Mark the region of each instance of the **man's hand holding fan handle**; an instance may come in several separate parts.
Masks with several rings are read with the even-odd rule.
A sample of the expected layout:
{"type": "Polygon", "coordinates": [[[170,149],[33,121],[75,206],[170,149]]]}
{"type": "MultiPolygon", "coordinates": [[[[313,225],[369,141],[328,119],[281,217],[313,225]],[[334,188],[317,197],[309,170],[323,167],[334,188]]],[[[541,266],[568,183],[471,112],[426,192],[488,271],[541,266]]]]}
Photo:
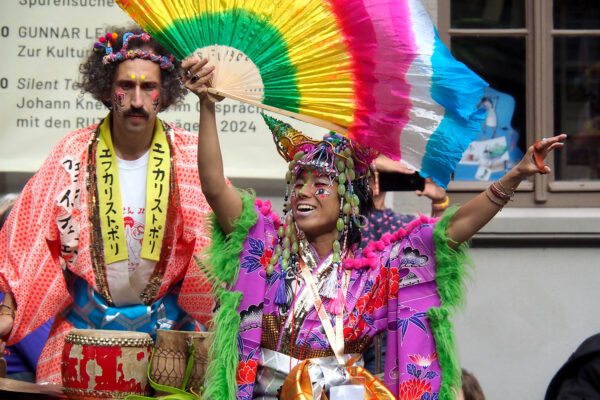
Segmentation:
{"type": "Polygon", "coordinates": [[[186,88],[194,93],[202,100],[206,98],[213,102],[217,102],[223,100],[223,97],[210,92],[211,86],[211,81],[213,76],[214,66],[208,64],[208,59],[201,60],[196,54],[194,54],[182,60],[183,73],[181,80],[186,88]]]}

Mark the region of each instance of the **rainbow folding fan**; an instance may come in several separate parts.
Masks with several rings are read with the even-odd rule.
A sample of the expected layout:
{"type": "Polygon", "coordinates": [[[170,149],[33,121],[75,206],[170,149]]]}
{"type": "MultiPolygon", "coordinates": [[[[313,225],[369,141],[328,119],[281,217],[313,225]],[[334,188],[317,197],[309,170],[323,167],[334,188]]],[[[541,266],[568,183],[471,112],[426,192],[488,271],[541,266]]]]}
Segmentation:
{"type": "Polygon", "coordinates": [[[394,159],[399,160],[445,187],[464,150],[480,130],[484,115],[483,110],[476,108],[487,84],[463,64],[457,61],[439,39],[430,19],[420,0],[119,0],[118,4],[143,28],[181,60],[195,51],[216,67],[212,84],[215,93],[300,119],[336,131],[375,149],[394,159]]]}

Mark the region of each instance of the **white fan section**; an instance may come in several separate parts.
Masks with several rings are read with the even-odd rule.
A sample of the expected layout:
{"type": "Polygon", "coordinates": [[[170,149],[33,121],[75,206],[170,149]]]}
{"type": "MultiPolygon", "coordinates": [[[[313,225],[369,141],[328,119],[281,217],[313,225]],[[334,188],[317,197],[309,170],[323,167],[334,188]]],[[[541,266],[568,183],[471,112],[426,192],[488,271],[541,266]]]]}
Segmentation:
{"type": "Polygon", "coordinates": [[[241,51],[232,47],[224,45],[213,45],[198,49],[194,52],[202,59],[208,58],[209,64],[215,66],[212,83],[212,87],[229,96],[243,99],[247,101],[261,103],[264,96],[264,87],[259,70],[252,60],[241,51]]]}

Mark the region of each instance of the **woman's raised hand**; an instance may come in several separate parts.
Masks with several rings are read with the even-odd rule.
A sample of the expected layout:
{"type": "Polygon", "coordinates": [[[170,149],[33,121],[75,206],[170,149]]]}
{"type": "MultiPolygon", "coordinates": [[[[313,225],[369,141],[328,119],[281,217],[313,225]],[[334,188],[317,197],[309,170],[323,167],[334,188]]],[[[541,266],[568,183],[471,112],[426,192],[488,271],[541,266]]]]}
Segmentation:
{"type": "Polygon", "coordinates": [[[208,94],[208,90],[211,86],[211,82],[215,67],[208,65],[208,59],[201,60],[195,53],[193,55],[186,57],[182,62],[183,73],[181,77],[181,81],[187,89],[198,95],[202,99],[207,98],[208,94]]]}
{"type": "Polygon", "coordinates": [[[534,145],[530,146],[522,159],[514,168],[518,175],[524,178],[531,176],[537,173],[546,174],[551,172],[551,168],[544,164],[544,160],[550,152],[563,146],[567,136],[566,134],[562,134],[536,141],[534,145]]]}

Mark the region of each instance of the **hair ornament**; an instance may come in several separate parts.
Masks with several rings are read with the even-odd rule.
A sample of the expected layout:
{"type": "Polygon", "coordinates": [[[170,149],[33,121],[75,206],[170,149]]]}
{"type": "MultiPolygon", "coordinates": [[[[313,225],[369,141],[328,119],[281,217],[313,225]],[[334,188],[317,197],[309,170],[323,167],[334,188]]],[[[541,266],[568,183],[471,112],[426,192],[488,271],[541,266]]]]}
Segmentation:
{"type": "Polygon", "coordinates": [[[358,178],[363,178],[369,175],[370,165],[377,154],[373,149],[362,146],[349,139],[334,132],[330,132],[321,140],[314,140],[308,137],[288,124],[262,113],[263,118],[271,131],[278,152],[282,158],[296,166],[312,167],[327,174],[332,173],[337,175],[347,167],[355,172],[349,179],[354,180],[358,178]]]}
{"type": "Polygon", "coordinates": [[[129,41],[133,39],[139,39],[145,42],[150,41],[151,37],[148,33],[135,34],[128,32],[123,35],[123,42],[120,51],[115,51],[115,43],[118,37],[117,33],[108,33],[104,36],[100,37],[98,42],[94,44],[95,49],[104,48],[106,54],[103,58],[104,65],[116,62],[120,62],[129,59],[133,59],[137,58],[146,59],[159,64],[161,69],[170,70],[173,68],[174,55],[170,55],[170,57],[158,55],[151,52],[139,49],[132,50],[128,49],[129,41]]]}
{"type": "Polygon", "coordinates": [[[98,41],[94,45],[95,48],[104,48],[105,52],[105,54],[109,54],[113,51],[113,47],[115,42],[118,37],[118,34],[113,32],[113,33],[108,32],[106,35],[99,37],[98,41]]]}

